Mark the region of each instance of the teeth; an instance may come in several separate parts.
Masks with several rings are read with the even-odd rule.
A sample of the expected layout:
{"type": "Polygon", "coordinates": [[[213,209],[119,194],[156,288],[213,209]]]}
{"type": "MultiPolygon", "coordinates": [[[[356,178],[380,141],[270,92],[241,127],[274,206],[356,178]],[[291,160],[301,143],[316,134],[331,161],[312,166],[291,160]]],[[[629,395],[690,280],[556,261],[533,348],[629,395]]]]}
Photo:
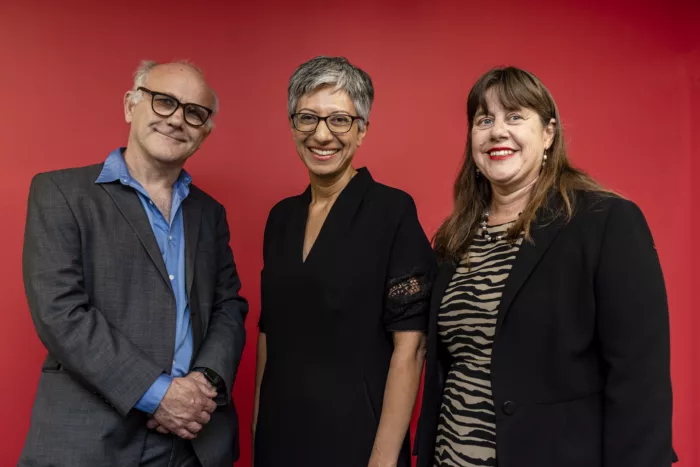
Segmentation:
{"type": "Polygon", "coordinates": [[[327,150],[322,150],[313,148],[309,149],[316,154],[319,155],[323,156],[327,156],[335,154],[338,150],[339,149],[327,150]]]}
{"type": "Polygon", "coordinates": [[[491,151],[490,154],[492,156],[504,156],[513,154],[515,152],[512,150],[501,150],[497,151],[491,151]]]}

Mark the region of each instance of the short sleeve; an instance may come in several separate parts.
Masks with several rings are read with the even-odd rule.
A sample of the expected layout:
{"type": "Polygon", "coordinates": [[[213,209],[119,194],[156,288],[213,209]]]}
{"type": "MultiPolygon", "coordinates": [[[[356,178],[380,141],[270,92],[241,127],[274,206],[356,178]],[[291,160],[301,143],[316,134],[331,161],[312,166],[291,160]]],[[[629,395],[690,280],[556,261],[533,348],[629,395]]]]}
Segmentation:
{"type": "Polygon", "coordinates": [[[392,243],[386,288],[384,319],[385,328],[389,331],[423,331],[427,329],[428,316],[430,303],[430,295],[437,266],[435,255],[427,238],[419,222],[415,205],[412,198],[406,194],[406,200],[403,207],[399,223],[392,243]]]}

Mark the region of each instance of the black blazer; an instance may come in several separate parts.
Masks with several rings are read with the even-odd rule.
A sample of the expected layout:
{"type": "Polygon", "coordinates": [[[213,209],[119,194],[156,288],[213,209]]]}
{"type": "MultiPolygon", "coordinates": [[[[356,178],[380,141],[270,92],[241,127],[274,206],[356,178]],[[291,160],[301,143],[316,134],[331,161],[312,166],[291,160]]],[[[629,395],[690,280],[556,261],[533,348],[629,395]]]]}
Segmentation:
{"type": "MultiPolygon", "coordinates": [[[[575,215],[568,223],[552,214],[563,202],[554,195],[545,209],[541,209],[532,230],[533,243],[523,242],[503,291],[492,352],[491,375],[496,417],[496,444],[498,467],[669,467],[674,456],[671,443],[672,396],[670,376],[669,323],[664,280],[650,231],[640,209],[633,203],[617,197],[577,191],[575,215]]],[[[432,467],[444,381],[451,361],[437,334],[437,316],[444,292],[454,274],[455,264],[443,264],[433,290],[429,328],[426,376],[416,446],[419,467],[432,467]]]]}

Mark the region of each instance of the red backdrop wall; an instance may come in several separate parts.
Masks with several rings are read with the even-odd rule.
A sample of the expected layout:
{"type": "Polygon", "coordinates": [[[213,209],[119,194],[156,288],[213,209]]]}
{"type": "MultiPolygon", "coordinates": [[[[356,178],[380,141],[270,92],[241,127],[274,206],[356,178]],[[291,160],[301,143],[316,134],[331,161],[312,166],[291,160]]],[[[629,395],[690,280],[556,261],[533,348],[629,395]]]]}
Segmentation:
{"type": "Polygon", "coordinates": [[[414,1],[249,3],[235,6],[232,2],[93,2],[5,1],[0,5],[0,64],[2,163],[0,244],[3,324],[0,328],[0,354],[4,361],[0,392],[4,419],[0,426],[0,466],[16,464],[29,423],[29,415],[45,351],[35,334],[25,300],[21,278],[21,246],[29,181],[36,172],[101,162],[110,150],[125,143],[128,129],[122,117],[122,96],[140,59],[190,58],[204,68],[222,103],[214,133],[187,166],[196,182],[228,207],[233,249],[251,307],[248,323],[249,339],[234,391],[242,423],[242,465],[250,465],[248,426],[251,418],[262,235],[267,212],[279,198],[302,192],[308,180],[294,148],[286,119],[286,83],[296,65],[316,55],[344,55],[371,74],[377,90],[368,137],[357,157],[357,164],[370,167],[376,179],[409,191],[415,198],[424,228],[431,236],[451,208],[451,187],[465,143],[465,98],[472,83],[482,73],[496,65],[513,64],[534,72],[548,85],[559,105],[572,159],[608,186],[635,200],[644,211],[654,233],[667,283],[671,316],[675,446],[684,467],[700,465],[700,376],[700,318],[691,305],[691,291],[699,286],[697,234],[700,166],[695,152],[700,146],[700,7],[696,0],[628,3],[578,0],[571,2],[422,2],[414,1]]]}

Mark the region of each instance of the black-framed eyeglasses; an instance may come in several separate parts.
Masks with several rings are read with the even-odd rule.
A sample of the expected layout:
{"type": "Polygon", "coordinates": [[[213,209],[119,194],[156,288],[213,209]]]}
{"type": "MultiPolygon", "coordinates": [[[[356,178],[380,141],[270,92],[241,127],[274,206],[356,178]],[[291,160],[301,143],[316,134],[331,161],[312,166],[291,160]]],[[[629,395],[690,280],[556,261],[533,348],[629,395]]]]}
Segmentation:
{"type": "Polygon", "coordinates": [[[309,133],[315,131],[320,121],[324,121],[330,132],[337,134],[347,133],[352,127],[355,120],[360,120],[365,121],[362,117],[345,114],[334,114],[324,117],[313,114],[305,113],[295,113],[290,116],[295,129],[301,132],[309,133]]]}
{"type": "Polygon", "coordinates": [[[199,127],[205,124],[213,112],[213,110],[198,104],[190,103],[182,103],[174,97],[166,94],[152,91],[144,87],[138,87],[137,90],[147,93],[151,95],[152,110],[158,115],[164,117],[171,117],[181,106],[183,110],[184,119],[190,126],[199,127]]]}

